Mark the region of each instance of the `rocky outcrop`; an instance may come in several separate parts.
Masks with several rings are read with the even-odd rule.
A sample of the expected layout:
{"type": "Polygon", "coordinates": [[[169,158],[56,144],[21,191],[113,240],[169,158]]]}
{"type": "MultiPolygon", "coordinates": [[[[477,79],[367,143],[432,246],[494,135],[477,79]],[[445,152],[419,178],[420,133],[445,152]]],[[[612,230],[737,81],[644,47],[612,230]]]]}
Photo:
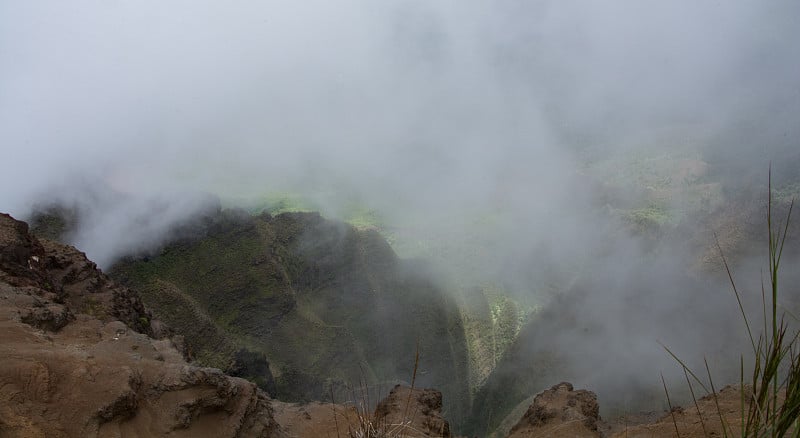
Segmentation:
{"type": "Polygon", "coordinates": [[[49,274],[54,284],[61,288],[66,304],[76,312],[89,314],[103,321],[119,320],[138,332],[157,337],[163,336],[168,333],[157,333],[159,325],[152,325],[152,315],[145,307],[138,294],[114,282],[100,271],[95,263],[88,259],[85,254],[74,247],[43,239],[41,243],[46,255],[43,260],[43,267],[49,274]]]}
{"type": "Polygon", "coordinates": [[[58,292],[50,282],[49,276],[43,265],[45,253],[41,243],[28,233],[28,227],[26,223],[17,221],[7,214],[0,214],[0,281],[15,286],[28,286],[37,287],[52,292],[58,292]]]}
{"type": "Polygon", "coordinates": [[[430,389],[412,389],[406,386],[396,385],[387,396],[372,411],[362,406],[366,400],[347,402],[343,404],[337,404],[313,402],[305,404],[274,403],[275,418],[289,436],[312,438],[326,436],[355,437],[451,437],[449,423],[442,418],[442,396],[440,392],[430,389]]]}
{"type": "Polygon", "coordinates": [[[562,382],[537,395],[532,404],[520,420],[511,430],[508,438],[537,437],[601,437],[597,427],[600,420],[597,398],[594,393],[586,390],[575,391],[570,383],[562,382]]]}
{"type": "Polygon", "coordinates": [[[390,429],[396,430],[398,435],[412,437],[451,437],[449,422],[442,417],[442,394],[438,390],[413,388],[397,385],[391,391],[388,396],[377,405],[374,417],[377,424],[381,424],[390,429]]]}
{"type": "Polygon", "coordinates": [[[225,375],[217,369],[195,367],[187,364],[171,339],[154,339],[169,332],[154,321],[136,293],[113,282],[78,250],[52,242],[40,241],[30,235],[26,225],[6,215],[0,215],[0,436],[50,437],[95,436],[280,437],[283,433],[273,418],[271,400],[251,382],[225,375]]]}
{"type": "MultiPolygon", "coordinates": [[[[575,391],[570,383],[563,382],[537,395],[527,411],[507,435],[508,438],[520,438],[553,437],[557,438],[578,437],[637,438],[671,438],[677,436],[688,438],[699,438],[719,436],[741,436],[741,426],[749,409],[748,405],[742,406],[743,391],[741,386],[727,386],[714,394],[708,394],[684,407],[675,406],[669,411],[627,412],[617,417],[605,420],[600,419],[597,398],[593,392],[582,390],[575,391]]],[[[752,393],[751,386],[744,386],[744,394],[752,393]]],[[[778,398],[780,404],[785,394],[781,391],[778,398]]]]}

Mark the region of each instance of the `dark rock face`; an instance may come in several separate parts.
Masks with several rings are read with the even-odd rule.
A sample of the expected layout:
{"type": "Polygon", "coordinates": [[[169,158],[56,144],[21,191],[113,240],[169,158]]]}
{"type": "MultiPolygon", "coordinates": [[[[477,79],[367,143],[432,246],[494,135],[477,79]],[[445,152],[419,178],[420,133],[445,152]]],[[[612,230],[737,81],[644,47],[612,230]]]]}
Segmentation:
{"type": "Polygon", "coordinates": [[[246,378],[250,377],[256,384],[270,395],[275,397],[276,391],[276,386],[274,378],[269,368],[269,363],[264,353],[251,351],[246,349],[241,349],[235,353],[233,362],[225,371],[232,376],[246,378]]]}
{"type": "Polygon", "coordinates": [[[42,330],[56,332],[65,326],[75,318],[69,308],[64,305],[33,297],[30,306],[20,311],[20,320],[25,323],[42,330]]]}
{"type": "Polygon", "coordinates": [[[15,286],[35,286],[40,288],[51,289],[47,287],[49,278],[44,266],[44,250],[40,243],[28,233],[28,227],[26,223],[17,221],[7,214],[0,214],[0,280],[15,286]]]}
{"type": "Polygon", "coordinates": [[[508,438],[527,437],[599,437],[598,426],[600,419],[597,398],[594,393],[586,390],[575,391],[570,383],[562,382],[537,395],[532,404],[520,420],[511,430],[508,438]]]}
{"type": "Polygon", "coordinates": [[[78,312],[90,314],[104,320],[119,320],[138,332],[155,335],[151,326],[152,316],[146,309],[138,294],[112,280],[100,271],[95,263],[86,258],[85,254],[73,247],[42,239],[41,244],[46,254],[43,260],[43,266],[47,271],[55,284],[60,286],[67,304],[78,312]]]}
{"type": "Polygon", "coordinates": [[[7,215],[0,215],[0,436],[20,437],[125,436],[248,437],[283,437],[283,432],[273,419],[271,400],[252,383],[224,375],[220,370],[189,366],[170,339],[157,340],[148,335],[154,332],[169,333],[162,324],[155,324],[136,293],[115,283],[103,274],[76,249],[47,241],[40,242],[29,234],[27,226],[7,215]]]}

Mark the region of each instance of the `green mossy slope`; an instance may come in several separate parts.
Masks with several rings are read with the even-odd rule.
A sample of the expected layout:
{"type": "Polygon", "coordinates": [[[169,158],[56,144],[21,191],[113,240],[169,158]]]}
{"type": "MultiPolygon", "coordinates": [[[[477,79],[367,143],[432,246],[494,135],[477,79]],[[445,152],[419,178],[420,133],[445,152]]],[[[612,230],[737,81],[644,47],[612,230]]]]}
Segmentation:
{"type": "Polygon", "coordinates": [[[234,360],[234,353],[242,348],[266,354],[276,379],[278,398],[290,400],[329,399],[331,386],[339,397],[352,396],[352,388],[360,388],[362,380],[387,393],[391,382],[412,380],[415,352],[419,344],[420,361],[417,384],[443,390],[446,407],[452,413],[468,411],[467,347],[457,306],[426,276],[424,267],[399,259],[379,233],[324,219],[316,213],[290,213],[254,216],[226,209],[206,218],[178,234],[187,236],[166,246],[158,255],[123,260],[110,271],[114,277],[139,291],[152,312],[184,336],[198,363],[228,369],[234,360]]]}

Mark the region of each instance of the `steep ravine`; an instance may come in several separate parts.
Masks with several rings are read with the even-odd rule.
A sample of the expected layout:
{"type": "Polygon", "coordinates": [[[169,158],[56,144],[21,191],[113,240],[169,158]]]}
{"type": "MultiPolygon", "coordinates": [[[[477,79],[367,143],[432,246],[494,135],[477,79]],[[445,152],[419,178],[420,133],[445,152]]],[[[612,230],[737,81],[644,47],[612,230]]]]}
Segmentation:
{"type": "MultiPolygon", "coordinates": [[[[443,392],[443,414],[455,432],[481,436],[510,430],[536,393],[565,378],[598,392],[603,407],[618,410],[608,396],[615,387],[631,388],[638,408],[657,411],[663,403],[661,394],[632,381],[585,381],[585,370],[565,368],[564,345],[554,333],[591,343],[597,321],[586,319],[595,297],[610,287],[606,278],[594,276],[578,282],[535,314],[520,331],[507,321],[519,321],[522,310],[512,301],[489,302],[486,290],[475,289],[477,304],[462,297],[453,300],[422,262],[399,259],[381,234],[325,219],[315,213],[252,214],[218,208],[176,229],[173,239],[159,249],[122,259],[109,272],[117,282],[141,293],[141,302],[120,303],[114,316],[148,334],[157,335],[159,329],[146,326],[153,319],[160,319],[186,338],[182,348],[194,364],[219,368],[232,375],[244,377],[281,400],[303,402],[311,400],[344,402],[367,398],[374,404],[398,382],[411,383],[416,352],[420,354],[416,386],[437,388],[443,392]],[[505,335],[498,341],[495,332],[505,335]]],[[[696,257],[686,259],[682,277],[670,271],[648,272],[629,278],[637,284],[625,304],[643,314],[651,311],[638,295],[646,296],[648,285],[643,279],[657,278],[690,291],[708,287],[697,279],[722,274],[714,265],[708,228],[714,230],[733,264],[753,257],[763,235],[763,211],[758,203],[744,198],[735,207],[721,207],[703,215],[697,224],[682,223],[658,230],[660,238],[650,249],[647,262],[657,267],[658,255],[677,246],[696,257]]],[[[94,297],[88,299],[77,293],[75,305],[80,311],[102,317],[107,310],[94,297]]],[[[74,290],[96,290],[104,287],[71,272],[68,280],[81,285],[74,290]]],[[[796,257],[797,239],[792,236],[786,257],[796,257]]],[[[693,309],[685,315],[703,318],[704,309],[693,309]]],[[[307,409],[301,405],[282,411],[299,414],[307,409]]],[[[779,197],[778,214],[785,214],[786,200],[779,197]]],[[[56,233],[64,231],[57,221],[48,223],[56,233]]],[[[52,271],[61,279],[69,272],[62,268],[52,271]]],[[[43,245],[57,248],[57,244],[43,240],[43,245]]]]}
{"type": "Polygon", "coordinates": [[[429,279],[423,266],[399,259],[378,232],[358,230],[346,224],[327,220],[315,213],[292,213],[253,216],[237,211],[225,210],[216,212],[191,225],[191,232],[178,233],[186,237],[168,244],[156,254],[130,258],[117,263],[110,272],[113,278],[139,291],[145,304],[160,318],[185,336],[196,362],[229,370],[236,352],[263,353],[270,363],[270,372],[254,373],[255,367],[242,366],[239,375],[266,382],[274,375],[276,397],[286,400],[329,400],[332,393],[338,400],[353,399],[353,390],[368,385],[375,400],[397,382],[410,382],[414,373],[415,353],[420,351],[416,386],[435,387],[444,393],[444,410],[451,422],[459,423],[458,415],[469,410],[467,348],[458,306],[429,279]]]}

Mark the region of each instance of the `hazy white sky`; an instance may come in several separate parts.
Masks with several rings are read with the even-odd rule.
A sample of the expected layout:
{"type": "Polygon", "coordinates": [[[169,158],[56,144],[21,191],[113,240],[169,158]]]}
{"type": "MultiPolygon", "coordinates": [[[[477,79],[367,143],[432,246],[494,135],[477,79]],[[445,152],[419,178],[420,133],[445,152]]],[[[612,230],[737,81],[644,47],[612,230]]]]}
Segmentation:
{"type": "MultiPolygon", "coordinates": [[[[146,192],[235,184],[259,191],[265,186],[295,184],[313,173],[315,180],[334,181],[377,198],[387,191],[414,199],[431,190],[434,197],[473,202],[492,196],[504,173],[525,174],[533,187],[570,169],[568,151],[559,136],[564,130],[589,132],[589,143],[624,144],[639,133],[686,122],[709,136],[725,129],[730,118],[782,99],[797,102],[800,53],[796,41],[799,10],[796,1],[647,1],[457,2],[347,0],[340,2],[206,2],[54,1],[0,1],[0,143],[14,163],[1,174],[0,206],[17,212],[33,194],[75,177],[113,179],[118,185],[146,192]]],[[[660,139],[665,147],[674,139],[660,139]]]]}

